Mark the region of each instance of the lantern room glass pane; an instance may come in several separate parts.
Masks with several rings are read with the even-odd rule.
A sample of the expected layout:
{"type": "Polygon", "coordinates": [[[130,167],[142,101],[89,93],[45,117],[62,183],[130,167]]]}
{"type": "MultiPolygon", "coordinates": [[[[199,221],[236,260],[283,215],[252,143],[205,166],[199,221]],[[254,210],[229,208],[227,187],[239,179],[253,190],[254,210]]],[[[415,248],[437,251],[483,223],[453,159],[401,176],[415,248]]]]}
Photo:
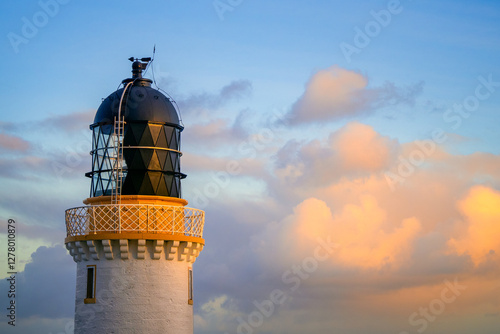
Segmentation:
{"type": "MultiPolygon", "coordinates": [[[[111,195],[116,186],[116,179],[113,175],[113,170],[116,166],[117,161],[117,151],[118,139],[113,130],[113,126],[109,124],[93,127],[93,145],[92,156],[93,154],[91,195],[92,197],[104,195],[107,196],[111,195]]],[[[122,170],[128,168],[122,156],[121,162],[122,170]]],[[[124,171],[123,175],[126,176],[126,172],[124,171]]]]}
{"type": "MultiPolygon", "coordinates": [[[[123,150],[121,154],[122,185],[121,194],[126,195],[152,195],[180,197],[181,178],[186,177],[180,171],[180,129],[166,124],[132,122],[126,123],[123,141],[123,150]]],[[[114,133],[112,124],[103,124],[93,127],[92,171],[88,176],[92,177],[91,197],[112,195],[117,183],[116,176],[112,173],[117,166],[117,154],[118,138],[114,133]]]]}

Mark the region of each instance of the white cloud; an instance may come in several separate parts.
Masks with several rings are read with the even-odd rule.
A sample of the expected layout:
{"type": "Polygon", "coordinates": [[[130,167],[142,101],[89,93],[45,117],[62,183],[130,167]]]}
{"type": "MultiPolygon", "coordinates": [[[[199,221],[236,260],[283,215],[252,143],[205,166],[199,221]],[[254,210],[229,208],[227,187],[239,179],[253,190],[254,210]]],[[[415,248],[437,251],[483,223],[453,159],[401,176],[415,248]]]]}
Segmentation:
{"type": "MultiPolygon", "coordinates": [[[[21,323],[27,319],[34,317],[49,319],[66,318],[71,318],[74,314],[74,294],[76,283],[76,265],[71,257],[63,246],[59,245],[52,247],[41,246],[31,256],[31,261],[25,266],[24,271],[17,272],[16,279],[16,289],[18,293],[16,296],[16,304],[18,308],[18,317],[17,321],[21,323]]],[[[9,282],[4,279],[0,281],[0,287],[1,291],[7,291],[9,282]]],[[[2,294],[2,305],[6,305],[7,294],[2,294]]],[[[59,330],[63,331],[64,327],[59,330]]]]}

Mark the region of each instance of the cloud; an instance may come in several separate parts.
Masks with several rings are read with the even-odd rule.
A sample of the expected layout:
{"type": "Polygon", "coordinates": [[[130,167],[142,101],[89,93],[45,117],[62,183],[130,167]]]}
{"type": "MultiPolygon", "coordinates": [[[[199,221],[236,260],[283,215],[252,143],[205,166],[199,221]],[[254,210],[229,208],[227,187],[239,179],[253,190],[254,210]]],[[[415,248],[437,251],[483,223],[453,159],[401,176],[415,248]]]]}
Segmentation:
{"type": "MultiPolygon", "coordinates": [[[[18,321],[21,322],[25,319],[31,317],[50,318],[73,317],[74,313],[74,293],[76,282],[76,265],[71,257],[63,246],[59,245],[52,247],[39,247],[31,256],[31,260],[25,267],[24,271],[18,273],[16,279],[18,295],[16,297],[16,302],[19,306],[18,321]]],[[[8,291],[8,281],[4,279],[0,283],[0,287],[2,291],[8,291]]],[[[7,298],[6,294],[1,297],[7,298]]],[[[1,304],[6,304],[5,301],[1,304]]]]}
{"type": "Polygon", "coordinates": [[[195,154],[187,153],[183,155],[183,168],[187,171],[214,172],[218,172],[235,176],[241,175],[244,176],[254,176],[261,177],[260,173],[263,169],[264,165],[262,161],[254,159],[233,159],[224,157],[224,158],[215,157],[208,154],[201,155],[195,154]]]}
{"type": "Polygon", "coordinates": [[[320,70],[311,77],[302,96],[294,103],[287,117],[290,124],[297,125],[297,124],[328,121],[369,114],[380,108],[390,105],[397,105],[404,104],[413,105],[416,97],[422,92],[423,82],[404,88],[389,82],[380,87],[368,88],[368,79],[359,73],[341,68],[335,65],[325,70],[320,70]]]}
{"type": "Polygon", "coordinates": [[[368,176],[374,173],[386,170],[394,162],[400,149],[398,141],[379,134],[372,127],[352,121],[339,130],[331,134],[327,140],[315,140],[301,145],[293,140],[286,144],[275,156],[276,168],[275,172],[281,184],[290,183],[297,185],[313,185],[329,183],[344,177],[351,177],[368,176]]]}
{"type": "Polygon", "coordinates": [[[200,306],[198,314],[194,314],[194,324],[196,331],[203,331],[203,333],[221,333],[231,331],[232,329],[229,324],[237,317],[244,315],[237,311],[237,307],[231,299],[226,295],[220,295],[208,301],[200,306]]]}
{"type": "MultiPolygon", "coordinates": [[[[264,301],[273,289],[291,290],[282,280],[283,273],[313,255],[318,237],[330,236],[341,246],[310,275],[290,297],[258,330],[265,332],[301,333],[335,328],[340,332],[357,328],[356,313],[373,322],[373,334],[408,330],[408,316],[440,295],[444,280],[458,278],[469,288],[458,303],[449,306],[454,314],[478,316],[499,313],[500,309],[489,301],[498,288],[498,245],[493,240],[499,240],[494,222],[498,220],[496,210],[483,208],[483,204],[491,202],[491,207],[499,207],[498,200],[500,155],[478,152],[468,155],[455,155],[439,147],[426,158],[426,162],[392,191],[383,173],[397,170],[400,155],[404,157],[419,147],[416,142],[402,143],[366,124],[351,122],[323,138],[307,141],[291,140],[285,143],[274,141],[257,151],[255,157],[241,153],[233,157],[214,153],[186,154],[183,158],[184,169],[211,174],[226,170],[228,161],[233,158],[242,167],[238,177],[250,177],[266,187],[258,196],[228,196],[231,187],[247,188],[256,185],[253,181],[242,186],[236,182],[221,190],[221,200],[211,200],[206,210],[207,221],[205,231],[207,245],[196,264],[195,289],[196,293],[195,322],[197,330],[204,333],[234,332],[240,316],[245,319],[256,309],[252,301],[264,301]],[[300,322],[301,316],[307,309],[315,324],[300,322]],[[489,239],[482,231],[492,231],[489,239]]],[[[53,280],[62,285],[53,275],[61,275],[71,281],[70,272],[63,272],[61,266],[71,259],[63,249],[56,251],[52,248],[38,249],[33,259],[37,266],[26,266],[27,279],[38,307],[30,307],[24,323],[38,319],[44,322],[59,317],[72,317],[60,310],[41,310],[47,295],[32,290],[42,289],[53,280]],[[47,266],[53,273],[40,273],[40,266],[47,266]],[[55,269],[46,262],[52,258],[59,267],[55,269]],[[41,279],[38,285],[32,283],[35,275],[41,279]]],[[[245,122],[220,118],[197,124],[196,130],[207,143],[219,142],[222,150],[235,144],[231,139],[240,138],[245,142],[254,135],[235,130],[245,122]]],[[[68,199],[52,205],[34,199],[43,197],[42,192],[23,199],[36,209],[29,211],[32,216],[59,217],[68,206],[68,199]]],[[[15,198],[4,205],[20,211],[22,200],[15,198]]],[[[42,232],[38,229],[26,230],[30,237],[42,232]]],[[[73,311],[73,299],[68,299],[68,310],[73,311]]],[[[74,291],[64,291],[72,298],[74,291]]],[[[366,328],[358,328],[359,333],[366,332],[366,328]]],[[[65,163],[61,154],[57,161],[65,163]]],[[[463,325],[465,320],[455,319],[463,325]]]]}
{"type": "MultiPolygon", "coordinates": [[[[74,303],[76,280],[76,263],[61,244],[51,247],[41,246],[31,256],[23,271],[19,271],[16,276],[16,300],[17,310],[15,327],[8,326],[5,320],[0,325],[0,332],[5,333],[69,333],[73,331],[74,303]]],[[[1,279],[0,284],[1,291],[8,291],[9,282],[5,279],[1,279]]],[[[6,306],[8,301],[6,292],[0,296],[1,303],[6,306]]],[[[23,234],[30,231],[23,230],[23,234]]],[[[32,243],[33,240],[26,240],[32,243]]]]}
{"type": "Polygon", "coordinates": [[[44,333],[52,334],[50,333],[59,334],[66,334],[73,333],[74,325],[74,317],[67,317],[47,318],[43,317],[33,316],[28,318],[23,318],[16,320],[16,326],[14,327],[7,324],[7,321],[0,323],[0,331],[4,334],[26,334],[39,333],[46,334],[44,333]]]}
{"type": "Polygon", "coordinates": [[[66,114],[48,116],[42,119],[20,123],[10,122],[0,122],[0,130],[11,133],[20,132],[24,135],[36,131],[37,133],[41,132],[53,134],[62,132],[68,134],[68,133],[74,135],[76,131],[86,130],[90,133],[88,126],[93,123],[93,121],[96,111],[92,109],[93,110],[79,111],[66,114]]]}
{"type": "MultiPolygon", "coordinates": [[[[54,245],[59,243],[64,240],[65,234],[62,229],[57,229],[44,225],[32,225],[16,219],[17,230],[21,235],[18,237],[27,238],[22,242],[37,244],[32,240],[40,239],[54,245]]],[[[0,234],[1,237],[7,239],[6,231],[2,231],[0,234]]],[[[5,218],[1,216],[1,214],[0,217],[5,218]]]]}
{"type": "MultiPolygon", "coordinates": [[[[1,210],[0,219],[5,222],[9,219],[14,219],[16,227],[17,238],[17,242],[19,246],[16,250],[16,271],[23,271],[26,265],[32,261],[32,254],[38,250],[42,246],[52,247],[61,243],[66,236],[63,224],[59,224],[62,211],[52,214],[52,218],[47,218],[59,223],[54,227],[50,227],[46,224],[41,224],[41,221],[48,221],[40,216],[44,214],[48,216],[45,212],[40,213],[36,207],[32,212],[27,212],[26,215],[35,218],[31,219],[27,219],[18,215],[7,215],[6,211],[2,205],[1,210]],[[34,224],[25,224],[27,220],[34,222],[34,224]]],[[[7,257],[0,258],[0,266],[7,269],[7,257]]],[[[0,238],[7,241],[7,230],[0,232],[0,238]]],[[[5,206],[10,205],[11,209],[16,210],[15,203],[8,201],[5,206]]],[[[8,277],[6,270],[0,274],[0,278],[8,277]]]]}
{"type": "Polygon", "coordinates": [[[16,156],[12,157],[6,154],[0,160],[0,177],[32,181],[55,177],[59,181],[69,176],[81,175],[88,170],[91,161],[88,153],[91,148],[91,133],[87,128],[92,122],[95,111],[78,112],[62,115],[50,116],[40,120],[21,123],[11,123],[6,127],[10,133],[0,133],[0,149],[6,153],[17,152],[16,156]],[[21,132],[21,136],[13,134],[21,132]]]}
{"type": "Polygon", "coordinates": [[[216,109],[232,101],[237,100],[250,94],[252,90],[252,85],[250,81],[246,80],[236,80],[222,87],[218,93],[214,94],[206,93],[192,94],[189,96],[182,98],[176,100],[180,108],[183,113],[201,112],[206,109],[216,109]]]}
{"type": "Polygon", "coordinates": [[[371,97],[366,96],[362,97],[362,93],[368,85],[368,81],[363,75],[334,66],[326,70],[321,70],[312,76],[306,86],[306,90],[302,96],[292,107],[291,118],[292,122],[310,121],[314,120],[319,121],[331,118],[339,118],[353,113],[357,113],[363,110],[366,106],[371,97]]]}
{"type": "Polygon", "coordinates": [[[391,161],[393,160],[397,150],[397,141],[384,136],[379,135],[372,127],[359,123],[349,123],[340,130],[330,137],[330,145],[332,149],[338,153],[339,161],[345,170],[358,171],[377,171],[386,168],[391,161]]]}
{"type": "Polygon", "coordinates": [[[269,190],[274,201],[281,203],[294,203],[293,214],[269,224],[253,237],[256,250],[263,255],[262,261],[272,267],[284,262],[290,264],[306,256],[318,237],[331,236],[341,247],[329,263],[336,270],[370,270],[382,273],[389,272],[395,277],[412,274],[415,279],[411,284],[427,284],[447,274],[472,274],[485,275],[492,272],[494,264],[499,264],[500,240],[498,225],[500,202],[498,168],[500,161],[500,155],[478,152],[468,155],[453,155],[440,146],[425,158],[425,164],[416,169],[392,190],[385,176],[386,172],[397,169],[401,159],[420,147],[417,141],[402,144],[375,131],[372,127],[358,123],[349,123],[324,139],[305,142],[289,141],[275,156],[274,178],[268,179],[269,190]]]}
{"type": "MultiPolygon", "coordinates": [[[[414,217],[408,217],[399,222],[387,225],[387,216],[385,210],[381,208],[376,198],[372,195],[363,195],[359,200],[359,204],[346,203],[338,213],[334,214],[325,202],[315,198],[308,198],[294,208],[294,213],[281,223],[281,232],[272,243],[273,247],[278,247],[280,256],[288,251],[295,261],[308,254],[318,239],[330,237],[340,246],[331,259],[331,265],[368,269],[372,268],[377,269],[398,268],[409,259],[413,248],[413,244],[421,229],[421,223],[414,217]],[[293,244],[293,249],[287,249],[293,244]]],[[[266,253],[271,250],[266,247],[262,252],[266,253]]],[[[266,235],[265,240],[271,235],[266,235]]]]}
{"type": "Polygon", "coordinates": [[[197,123],[189,125],[182,133],[183,142],[188,143],[189,147],[200,146],[204,147],[209,146],[211,150],[215,150],[220,147],[226,148],[226,143],[242,142],[247,139],[248,133],[244,124],[248,111],[243,109],[233,121],[221,118],[214,118],[202,123],[197,123]]]}
{"type": "Polygon", "coordinates": [[[463,215],[467,224],[467,226],[462,234],[456,238],[450,239],[450,246],[456,250],[459,254],[468,254],[472,259],[476,265],[486,261],[490,258],[494,258],[498,259],[500,255],[500,192],[485,186],[474,186],[469,191],[466,197],[458,203],[458,208],[463,215]]]}
{"type": "Polygon", "coordinates": [[[13,151],[17,151],[26,152],[31,146],[29,142],[19,137],[7,134],[1,133],[0,134],[0,148],[3,148],[4,150],[13,151]]]}
{"type": "Polygon", "coordinates": [[[17,123],[11,122],[0,121],[0,130],[6,132],[11,132],[15,131],[18,127],[17,123]]]}
{"type": "MultiPolygon", "coordinates": [[[[50,116],[39,122],[49,129],[71,133],[85,129],[88,130],[88,126],[93,123],[96,112],[96,110],[92,110],[80,111],[68,114],[60,115],[50,116]]],[[[89,135],[90,137],[90,131],[88,131],[89,135]]]]}
{"type": "Polygon", "coordinates": [[[0,160],[0,177],[22,181],[37,182],[56,179],[59,183],[68,178],[81,177],[90,167],[91,160],[88,153],[91,148],[91,133],[88,129],[88,125],[91,124],[95,111],[85,111],[47,117],[41,120],[21,123],[10,123],[7,128],[10,133],[0,133],[0,148],[5,154],[0,160]],[[12,152],[16,153],[15,157],[9,156],[12,152]],[[20,133],[23,135],[19,136],[12,133],[20,133]]]}
{"type": "MultiPolygon", "coordinates": [[[[302,263],[312,256],[319,238],[330,238],[340,245],[329,259],[318,264],[301,283],[297,291],[291,295],[291,302],[265,323],[289,333],[311,331],[311,324],[304,327],[295,317],[306,309],[321,324],[321,328],[366,332],[368,327],[358,328],[352,313],[361,314],[370,324],[370,333],[412,332],[416,329],[408,321],[409,316],[439,299],[448,282],[458,281],[464,288],[454,303],[446,304],[446,313],[463,326],[483,319],[485,314],[500,313],[498,304],[490,296],[498,294],[499,257],[500,179],[497,172],[500,156],[482,152],[466,155],[455,155],[440,147],[426,157],[425,165],[420,166],[393,191],[384,176],[385,171],[396,169],[400,161],[399,156],[406,156],[419,147],[416,141],[402,144],[363,124],[350,123],[325,138],[308,142],[289,141],[275,156],[275,179],[268,179],[272,200],[282,207],[280,219],[260,223],[251,238],[250,247],[259,260],[255,270],[260,270],[267,283],[262,289],[282,288],[283,284],[279,279],[285,271],[302,263]]],[[[248,278],[248,285],[261,284],[248,278]]],[[[457,325],[457,332],[467,333],[457,325]]]]}
{"type": "Polygon", "coordinates": [[[88,152],[74,151],[69,143],[65,150],[59,149],[55,149],[50,152],[42,152],[46,154],[31,155],[27,154],[21,157],[15,158],[0,158],[0,177],[36,182],[45,182],[49,180],[55,180],[60,183],[67,179],[81,178],[90,168],[89,166],[91,162],[88,152]]]}
{"type": "Polygon", "coordinates": [[[225,86],[221,89],[219,95],[221,99],[236,99],[241,98],[249,94],[252,89],[252,85],[250,81],[246,80],[236,80],[225,86]]]}

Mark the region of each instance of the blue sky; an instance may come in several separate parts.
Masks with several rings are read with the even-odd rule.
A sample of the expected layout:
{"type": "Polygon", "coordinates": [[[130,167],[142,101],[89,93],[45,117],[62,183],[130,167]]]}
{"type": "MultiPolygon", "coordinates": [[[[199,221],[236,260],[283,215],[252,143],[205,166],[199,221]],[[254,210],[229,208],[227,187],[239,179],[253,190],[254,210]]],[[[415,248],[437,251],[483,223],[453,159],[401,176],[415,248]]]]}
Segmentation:
{"type": "MultiPolygon", "coordinates": [[[[256,333],[417,333],[469,333],[480,328],[482,333],[496,333],[500,322],[498,271],[500,244],[499,110],[500,102],[500,4],[496,1],[303,1],[213,0],[188,3],[177,1],[30,1],[0,3],[2,66],[0,136],[0,218],[5,222],[10,218],[18,222],[19,300],[18,326],[13,330],[2,321],[0,330],[7,333],[71,333],[75,265],[64,247],[64,210],[78,205],[88,196],[90,183],[83,174],[91,169],[89,125],[102,99],[111,94],[130,73],[129,57],[150,57],[155,44],[154,74],[158,85],[178,102],[184,124],[182,169],[189,177],[183,181],[183,194],[192,206],[206,210],[205,248],[195,265],[195,333],[236,333],[241,320],[256,312],[253,302],[266,300],[273,289],[290,289],[282,276],[295,264],[304,262],[317,246],[317,238],[330,236],[340,247],[315,269],[258,328],[251,328],[256,333]],[[448,283],[457,279],[468,287],[426,326],[412,324],[408,317],[435,300],[448,283]],[[234,159],[240,168],[236,175],[228,175],[226,165],[234,159]],[[346,44],[358,51],[346,54],[346,44]]],[[[5,278],[6,259],[0,259],[1,273],[5,278]]],[[[1,245],[6,245],[5,229],[0,232],[1,245]]]]}

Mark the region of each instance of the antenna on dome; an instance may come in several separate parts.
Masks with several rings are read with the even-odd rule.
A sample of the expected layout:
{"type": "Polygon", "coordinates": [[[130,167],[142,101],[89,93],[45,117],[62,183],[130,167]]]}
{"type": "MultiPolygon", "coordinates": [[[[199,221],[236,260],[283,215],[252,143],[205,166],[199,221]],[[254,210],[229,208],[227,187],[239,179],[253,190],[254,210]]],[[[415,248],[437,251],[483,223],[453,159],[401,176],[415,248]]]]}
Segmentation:
{"type": "Polygon", "coordinates": [[[151,57],[137,58],[131,57],[127,59],[133,62],[132,67],[132,72],[133,76],[132,77],[133,79],[142,78],[142,74],[143,70],[146,70],[148,64],[152,59],[151,57]]]}

